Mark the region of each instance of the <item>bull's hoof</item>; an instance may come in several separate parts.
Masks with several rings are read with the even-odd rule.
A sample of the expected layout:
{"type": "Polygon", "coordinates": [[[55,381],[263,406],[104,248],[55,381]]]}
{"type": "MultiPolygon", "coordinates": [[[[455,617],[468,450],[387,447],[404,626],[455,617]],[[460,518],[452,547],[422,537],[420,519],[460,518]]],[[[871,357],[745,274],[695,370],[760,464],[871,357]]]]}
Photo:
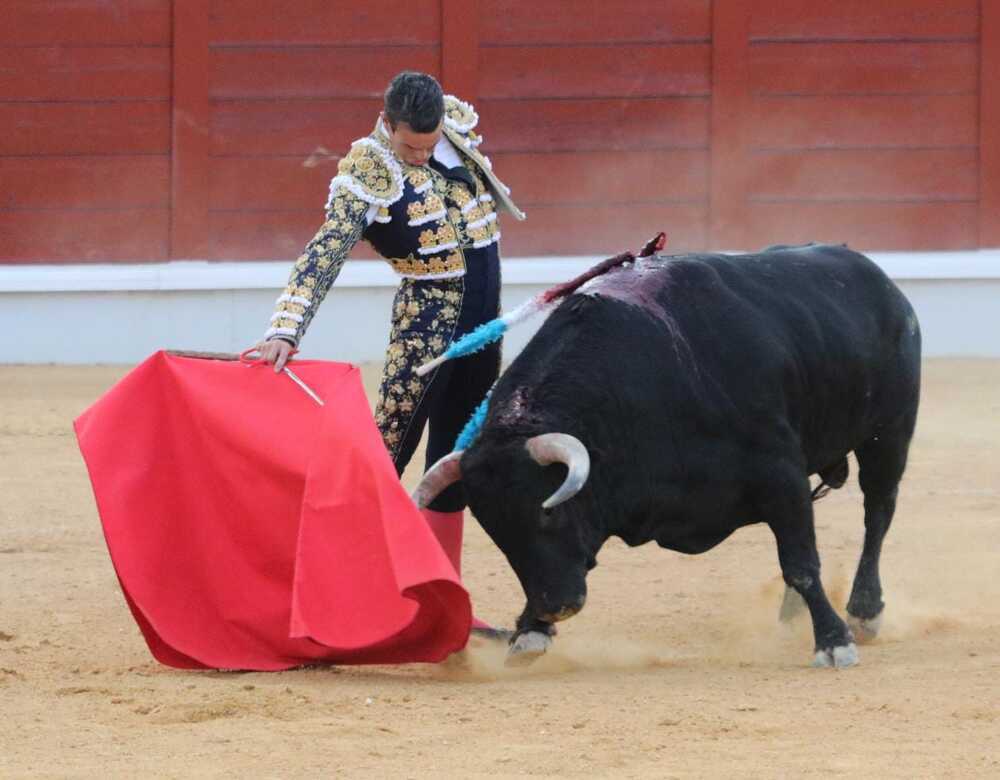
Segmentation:
{"type": "Polygon", "coordinates": [[[882,621],[883,613],[881,612],[873,618],[861,618],[848,614],[847,622],[853,634],[859,643],[864,644],[872,641],[878,636],[882,621]]]}
{"type": "Polygon", "coordinates": [[[552,639],[548,634],[537,631],[527,631],[517,636],[510,645],[505,663],[508,666],[524,666],[530,664],[547,651],[552,643],[552,639]]]}
{"type": "Polygon", "coordinates": [[[860,660],[856,645],[853,642],[847,645],[821,649],[816,652],[813,664],[813,667],[820,668],[847,668],[858,664],[860,660]]]}
{"type": "Polygon", "coordinates": [[[806,607],[805,599],[793,588],[786,586],[779,612],[779,620],[783,623],[788,623],[805,611],[806,607]]]}

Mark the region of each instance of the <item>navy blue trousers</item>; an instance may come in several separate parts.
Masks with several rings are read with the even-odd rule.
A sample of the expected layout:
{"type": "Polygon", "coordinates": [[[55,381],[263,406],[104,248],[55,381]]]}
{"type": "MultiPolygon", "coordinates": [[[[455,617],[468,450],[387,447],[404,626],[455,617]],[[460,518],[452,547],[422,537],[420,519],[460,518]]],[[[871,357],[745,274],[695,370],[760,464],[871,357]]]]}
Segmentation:
{"type": "MultiPolygon", "coordinates": [[[[411,458],[420,440],[425,424],[429,425],[425,470],[451,451],[458,436],[499,375],[501,356],[501,342],[495,342],[480,352],[444,363],[432,373],[392,455],[397,471],[401,475],[411,458]]],[[[452,341],[499,315],[501,278],[499,255],[496,243],[484,248],[465,250],[466,274],[456,279],[442,280],[412,280],[411,296],[427,298],[431,285],[459,292],[461,299],[453,331],[452,341]]],[[[456,483],[444,491],[429,507],[437,512],[451,512],[463,510],[467,504],[462,483],[456,483]]],[[[431,307],[418,315],[428,323],[440,320],[440,312],[431,307]]],[[[409,374],[419,366],[407,364],[398,379],[405,383],[409,374]]]]}

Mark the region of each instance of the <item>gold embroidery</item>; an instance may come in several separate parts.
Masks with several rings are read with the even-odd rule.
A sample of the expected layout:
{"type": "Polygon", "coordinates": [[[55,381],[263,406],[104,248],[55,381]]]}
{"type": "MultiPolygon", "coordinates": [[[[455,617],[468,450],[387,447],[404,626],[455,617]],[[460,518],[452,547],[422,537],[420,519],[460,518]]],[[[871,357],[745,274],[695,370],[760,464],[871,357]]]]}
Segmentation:
{"type": "Polygon", "coordinates": [[[280,334],[298,343],[331,285],[339,273],[348,253],[360,237],[366,225],[364,217],[369,207],[368,203],[352,193],[340,190],[328,208],[327,219],[294,264],[282,299],[276,306],[275,315],[296,314],[302,320],[280,315],[271,326],[295,332],[280,334]],[[312,303],[308,307],[289,298],[300,298],[312,303]]]}
{"type": "Polygon", "coordinates": [[[425,207],[423,202],[418,201],[414,201],[407,205],[407,213],[411,220],[415,221],[421,219],[425,216],[425,207]]]}
{"type": "Polygon", "coordinates": [[[431,192],[426,196],[424,203],[426,213],[431,214],[444,210],[444,203],[440,197],[435,193],[431,192]]]}
{"type": "Polygon", "coordinates": [[[437,243],[436,238],[437,238],[436,231],[426,229],[419,234],[419,241],[422,248],[429,248],[437,243]]]}
{"type": "Polygon", "coordinates": [[[439,196],[435,192],[430,192],[423,202],[417,201],[411,202],[407,207],[407,213],[411,220],[415,221],[423,219],[430,215],[435,214],[444,210],[444,204],[439,196]]]}
{"type": "MultiPolygon", "coordinates": [[[[464,258],[461,252],[456,251],[449,253],[446,257],[434,256],[424,259],[411,256],[406,258],[393,258],[388,260],[394,271],[403,276],[420,276],[432,274],[457,274],[465,270],[464,258]]],[[[412,310],[415,304],[404,310],[395,310],[398,317],[404,313],[414,317],[419,311],[412,310]]]]}
{"type": "Polygon", "coordinates": [[[471,105],[463,102],[452,96],[449,95],[445,97],[445,115],[457,125],[461,127],[473,127],[477,124],[478,116],[471,105]]]}
{"type": "Polygon", "coordinates": [[[429,173],[421,168],[414,167],[409,169],[408,174],[408,179],[411,185],[416,189],[418,189],[423,186],[429,181],[431,177],[429,173]]]}
{"type": "Polygon", "coordinates": [[[460,209],[464,208],[472,199],[473,197],[465,186],[456,182],[449,187],[448,195],[451,201],[455,203],[460,209]]]}
{"type": "MultiPolygon", "coordinates": [[[[374,149],[367,138],[365,143],[355,142],[348,153],[338,162],[338,175],[348,177],[359,187],[364,198],[370,202],[381,200],[390,202],[398,199],[402,193],[402,181],[400,172],[391,170],[387,161],[378,150],[374,149]]],[[[390,154],[389,150],[384,150],[384,154],[390,154]]]]}
{"type": "MultiPolygon", "coordinates": [[[[431,285],[417,280],[403,279],[397,292],[393,307],[396,316],[392,325],[381,386],[375,412],[375,419],[391,456],[395,459],[413,418],[433,376],[419,377],[414,373],[415,368],[441,354],[452,337],[462,296],[463,283],[460,279],[442,280],[431,285]],[[409,316],[399,316],[404,312],[409,316]]],[[[409,259],[424,266],[424,261],[409,259]]],[[[461,262],[461,254],[453,254],[461,262]]]]}
{"type": "MultiPolygon", "coordinates": [[[[420,233],[419,240],[422,248],[428,250],[432,250],[457,240],[457,234],[455,229],[451,224],[439,224],[438,230],[425,230],[420,233]]],[[[429,254],[428,251],[423,254],[429,254]]]]}

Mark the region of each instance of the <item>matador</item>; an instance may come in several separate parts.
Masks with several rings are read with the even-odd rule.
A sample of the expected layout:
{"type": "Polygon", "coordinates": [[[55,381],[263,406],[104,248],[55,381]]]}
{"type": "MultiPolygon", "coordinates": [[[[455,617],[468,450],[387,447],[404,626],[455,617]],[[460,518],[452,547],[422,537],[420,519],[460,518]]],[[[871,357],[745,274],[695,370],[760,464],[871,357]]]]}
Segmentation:
{"type": "MultiPolygon", "coordinates": [[[[325,222],[296,261],[260,348],[263,358],[280,367],[300,341],[355,243],[366,239],[401,279],[392,307],[391,329],[374,417],[400,476],[411,458],[425,426],[429,422],[425,469],[450,452],[463,426],[498,376],[501,355],[499,342],[419,378],[414,369],[443,353],[454,340],[499,315],[500,272],[498,206],[521,220],[525,218],[493,171],[489,158],[479,151],[483,138],[476,132],[478,117],[472,106],[443,92],[435,79],[425,74],[405,71],[394,78],[386,91],[384,107],[371,134],[354,142],[331,182],[325,222]]],[[[465,498],[460,482],[444,492],[422,512],[459,574],[465,498]]],[[[474,619],[473,630],[491,632],[483,622],[474,619]]]]}

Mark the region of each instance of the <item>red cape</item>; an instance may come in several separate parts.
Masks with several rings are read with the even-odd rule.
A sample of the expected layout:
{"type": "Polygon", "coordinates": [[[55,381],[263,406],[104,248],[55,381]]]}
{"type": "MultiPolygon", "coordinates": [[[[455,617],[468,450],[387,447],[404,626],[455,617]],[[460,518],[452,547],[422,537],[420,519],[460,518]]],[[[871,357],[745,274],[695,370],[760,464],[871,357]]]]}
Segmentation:
{"type": "Polygon", "coordinates": [[[372,418],[357,369],[349,364],[295,360],[290,367],[326,404],[321,407],[288,377],[262,364],[188,358],[158,352],[133,370],[76,420],[74,426],[90,475],[109,551],[126,599],[155,659],[174,667],[276,670],[308,663],[366,663],[437,662],[465,646],[471,625],[471,605],[458,576],[401,484],[372,418]]]}

